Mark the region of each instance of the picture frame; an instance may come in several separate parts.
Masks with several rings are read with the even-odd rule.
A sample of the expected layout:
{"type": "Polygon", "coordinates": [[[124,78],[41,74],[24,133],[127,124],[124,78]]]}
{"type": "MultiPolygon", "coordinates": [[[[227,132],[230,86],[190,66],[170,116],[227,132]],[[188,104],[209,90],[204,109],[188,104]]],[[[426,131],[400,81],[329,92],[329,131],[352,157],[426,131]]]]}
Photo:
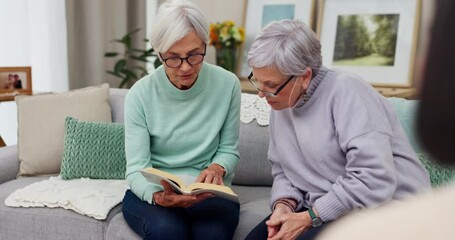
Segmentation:
{"type": "Polygon", "coordinates": [[[314,18],[316,10],[316,0],[247,0],[244,19],[245,34],[245,41],[241,49],[239,56],[240,59],[237,74],[239,78],[246,79],[251,70],[247,64],[247,55],[250,48],[256,37],[260,32],[263,27],[272,21],[286,19],[300,19],[314,29],[314,18]]]}
{"type": "Polygon", "coordinates": [[[24,67],[0,67],[0,101],[13,101],[15,96],[20,95],[32,95],[32,84],[31,71],[31,67],[26,66],[24,67]]]}
{"type": "Polygon", "coordinates": [[[317,33],[320,39],[323,64],[327,67],[355,73],[376,87],[400,87],[407,88],[412,87],[413,83],[414,62],[417,42],[421,9],[421,0],[346,0],[342,1],[336,0],[318,0],[319,9],[317,25],[317,33]]]}

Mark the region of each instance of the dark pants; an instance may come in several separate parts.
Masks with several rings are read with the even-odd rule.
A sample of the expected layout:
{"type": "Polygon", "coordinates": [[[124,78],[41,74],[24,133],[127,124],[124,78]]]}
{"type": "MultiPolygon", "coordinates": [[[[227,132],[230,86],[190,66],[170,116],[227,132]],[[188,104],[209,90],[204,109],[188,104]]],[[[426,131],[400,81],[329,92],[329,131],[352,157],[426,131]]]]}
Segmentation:
{"type": "MultiPolygon", "coordinates": [[[[267,225],[265,223],[270,217],[272,215],[269,215],[250,232],[245,239],[246,240],[260,240],[267,239],[268,235],[267,225]]],[[[321,231],[331,223],[332,222],[326,222],[320,226],[315,228],[311,228],[297,237],[298,240],[307,240],[316,239],[316,238],[321,231]]],[[[307,211],[307,209],[303,209],[299,212],[307,211]]]]}
{"type": "Polygon", "coordinates": [[[150,204],[140,199],[131,191],[127,189],[123,202],[123,214],[126,221],[132,230],[145,239],[212,239],[232,239],[239,219],[239,204],[234,202],[219,198],[213,197],[200,202],[189,208],[168,208],[150,204]]]}

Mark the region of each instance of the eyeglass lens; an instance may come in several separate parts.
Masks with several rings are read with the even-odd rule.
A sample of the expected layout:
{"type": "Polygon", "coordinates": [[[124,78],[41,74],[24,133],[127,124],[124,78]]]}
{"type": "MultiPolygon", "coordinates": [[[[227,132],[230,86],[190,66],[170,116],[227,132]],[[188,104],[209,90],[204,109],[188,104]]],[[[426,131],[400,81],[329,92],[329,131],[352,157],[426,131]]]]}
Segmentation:
{"type": "Polygon", "coordinates": [[[183,62],[185,60],[191,65],[195,65],[200,63],[202,62],[204,58],[204,54],[194,54],[196,55],[191,55],[185,58],[173,57],[165,59],[164,60],[167,66],[170,67],[179,67],[183,62]]]}

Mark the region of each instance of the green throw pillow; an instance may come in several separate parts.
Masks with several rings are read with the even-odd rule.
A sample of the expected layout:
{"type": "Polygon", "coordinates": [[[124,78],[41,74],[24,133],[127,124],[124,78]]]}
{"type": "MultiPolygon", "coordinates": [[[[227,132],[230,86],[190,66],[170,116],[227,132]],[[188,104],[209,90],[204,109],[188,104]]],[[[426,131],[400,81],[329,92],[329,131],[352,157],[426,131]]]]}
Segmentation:
{"type": "Polygon", "coordinates": [[[123,124],[117,123],[93,122],[86,122],[77,120],[68,116],[65,120],[65,136],[63,153],[63,157],[60,174],[63,179],[67,180],[82,177],[96,179],[125,179],[126,161],[124,146],[124,128],[123,124]]]}
{"type": "Polygon", "coordinates": [[[420,160],[423,164],[428,172],[430,176],[430,180],[432,185],[432,187],[438,187],[446,185],[455,179],[455,169],[448,167],[439,165],[438,163],[427,157],[428,156],[422,153],[419,153],[418,156],[420,160]]]}

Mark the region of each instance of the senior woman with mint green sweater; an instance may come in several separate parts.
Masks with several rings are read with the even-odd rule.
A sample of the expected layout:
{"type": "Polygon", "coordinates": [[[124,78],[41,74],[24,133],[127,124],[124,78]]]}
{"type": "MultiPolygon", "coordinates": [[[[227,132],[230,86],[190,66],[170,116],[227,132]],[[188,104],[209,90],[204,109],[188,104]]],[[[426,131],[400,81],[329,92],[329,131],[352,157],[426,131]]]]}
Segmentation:
{"type": "Polygon", "coordinates": [[[126,179],[131,189],[126,192],[123,204],[123,214],[129,226],[144,239],[232,239],[239,217],[239,203],[203,194],[190,196],[175,194],[168,183],[154,184],[147,181],[139,171],[149,166],[175,174],[192,176],[196,181],[221,185],[230,185],[239,159],[238,151],[240,115],[240,86],[238,78],[233,74],[219,67],[203,62],[208,42],[209,26],[201,11],[192,3],[183,1],[177,2],[169,1],[160,6],[154,25],[151,40],[152,45],[159,55],[164,65],[139,81],[128,92],[125,102],[125,145],[127,162],[126,179]]]}
{"type": "Polygon", "coordinates": [[[249,79],[257,88],[259,97],[264,97],[272,109],[270,117],[270,139],[268,157],[272,165],[272,174],[274,178],[271,192],[270,205],[273,212],[248,235],[247,240],[312,239],[323,229],[332,222],[356,209],[375,207],[393,200],[402,200],[416,193],[430,188],[429,177],[413,150],[389,101],[379,94],[370,84],[354,74],[324,67],[322,63],[320,43],[315,33],[300,20],[283,20],[266,26],[253,43],[248,54],[248,64],[253,68],[249,79]]]}

